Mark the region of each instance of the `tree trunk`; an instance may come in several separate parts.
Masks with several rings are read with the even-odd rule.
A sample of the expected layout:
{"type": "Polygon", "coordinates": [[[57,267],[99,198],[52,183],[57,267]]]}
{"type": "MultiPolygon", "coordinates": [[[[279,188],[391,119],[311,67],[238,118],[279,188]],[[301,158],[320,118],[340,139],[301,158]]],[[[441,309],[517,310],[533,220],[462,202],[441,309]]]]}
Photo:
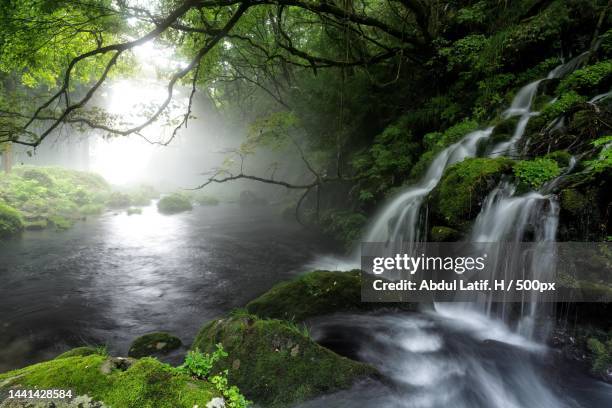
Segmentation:
{"type": "Polygon", "coordinates": [[[3,169],[6,174],[10,173],[12,169],[13,163],[13,150],[11,142],[7,142],[3,147],[2,155],[2,159],[3,169]]]}

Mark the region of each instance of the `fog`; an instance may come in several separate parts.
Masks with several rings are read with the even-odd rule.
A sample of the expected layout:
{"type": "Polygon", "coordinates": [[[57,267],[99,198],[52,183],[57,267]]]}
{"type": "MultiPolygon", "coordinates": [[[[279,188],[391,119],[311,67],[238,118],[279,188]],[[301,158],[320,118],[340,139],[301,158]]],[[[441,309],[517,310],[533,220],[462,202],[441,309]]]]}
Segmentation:
{"type": "MultiPolygon", "coordinates": [[[[249,123],[230,123],[205,91],[198,90],[193,98],[190,120],[172,137],[173,132],[185,114],[191,89],[184,86],[175,86],[172,103],[158,119],[136,134],[125,136],[110,135],[100,130],[76,127],[68,124],[61,125],[35,150],[21,146],[14,146],[14,164],[49,166],[59,166],[98,173],[116,187],[126,187],[139,184],[151,185],[163,192],[194,188],[204,183],[213,171],[222,167],[234,173],[239,172],[240,164],[234,153],[246,139],[249,123]]],[[[148,43],[135,50],[134,56],[138,64],[135,72],[128,77],[113,78],[103,85],[88,105],[107,112],[115,128],[124,129],[139,125],[147,120],[167,96],[167,74],[181,67],[182,62],[174,56],[172,50],[160,48],[148,43]]],[[[270,178],[274,166],[274,177],[279,180],[298,181],[305,173],[306,167],[299,159],[298,153],[289,147],[284,151],[271,151],[262,149],[244,160],[244,173],[270,178]]],[[[252,181],[239,180],[221,184],[214,183],[206,187],[206,192],[227,199],[232,199],[245,189],[268,195],[272,194],[272,199],[282,199],[287,190],[282,187],[252,181]]],[[[40,123],[40,130],[44,130],[45,123],[40,123]]]]}

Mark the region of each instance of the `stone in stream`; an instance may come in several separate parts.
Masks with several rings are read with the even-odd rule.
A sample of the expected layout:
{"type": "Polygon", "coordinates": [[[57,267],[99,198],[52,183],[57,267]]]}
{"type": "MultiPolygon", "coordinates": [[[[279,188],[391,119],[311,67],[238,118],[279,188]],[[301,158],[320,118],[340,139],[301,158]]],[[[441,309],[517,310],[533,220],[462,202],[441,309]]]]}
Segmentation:
{"type": "Polygon", "coordinates": [[[339,312],[364,311],[386,308],[398,308],[404,310],[417,310],[417,303],[374,303],[361,301],[361,271],[355,270],[349,272],[331,271],[315,271],[300,276],[292,280],[277,284],[264,294],[247,304],[246,309],[251,313],[264,318],[273,318],[300,321],[311,318],[339,312]]]}
{"type": "Polygon", "coordinates": [[[160,354],[164,354],[180,347],[182,343],[180,339],[166,332],[153,332],[155,333],[150,333],[137,338],[132,344],[129,349],[128,354],[129,357],[138,358],[160,354]]]}
{"type": "Polygon", "coordinates": [[[213,321],[202,328],[192,345],[192,349],[198,349],[205,353],[212,353],[219,342],[230,356],[216,362],[211,372],[221,372],[227,369],[229,384],[235,384],[246,397],[265,407],[279,407],[288,406],[322,394],[349,388],[358,381],[369,378],[379,378],[380,374],[372,366],[343,357],[316,343],[305,330],[290,322],[273,319],[263,319],[242,311],[237,311],[227,318],[213,321]]]}

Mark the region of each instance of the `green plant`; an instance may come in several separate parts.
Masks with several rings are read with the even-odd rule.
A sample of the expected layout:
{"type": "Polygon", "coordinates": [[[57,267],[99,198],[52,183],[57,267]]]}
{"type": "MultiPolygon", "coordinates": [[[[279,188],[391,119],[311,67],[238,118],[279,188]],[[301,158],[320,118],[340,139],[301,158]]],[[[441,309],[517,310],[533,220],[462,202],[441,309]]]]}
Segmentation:
{"type": "Polygon", "coordinates": [[[609,83],[612,78],[612,61],[606,60],[607,61],[602,61],[575,71],[561,81],[558,87],[558,92],[561,93],[571,91],[575,91],[581,94],[586,95],[590,94],[596,91],[601,87],[605,87],[609,83]]]}
{"type": "Polygon", "coordinates": [[[592,371],[597,374],[605,374],[608,369],[612,366],[612,338],[608,339],[607,341],[603,342],[595,338],[588,338],[587,345],[592,354],[592,371]]]}
{"type": "Polygon", "coordinates": [[[597,158],[591,160],[585,162],[591,169],[592,173],[602,173],[612,168],[612,136],[604,136],[593,141],[592,145],[597,148],[601,147],[601,150],[597,158]]]}
{"type": "Polygon", "coordinates": [[[534,189],[541,187],[544,183],[556,177],[560,174],[560,168],[555,160],[544,158],[536,158],[538,159],[527,161],[518,161],[513,167],[514,174],[521,184],[534,189]]]}
{"type": "Polygon", "coordinates": [[[214,385],[217,390],[222,393],[226,400],[226,406],[229,408],[245,408],[251,405],[251,401],[247,400],[244,395],[241,394],[239,389],[236,385],[229,386],[227,377],[229,373],[229,370],[224,370],[222,375],[216,375],[210,378],[210,382],[214,385]]]}
{"type": "Polygon", "coordinates": [[[211,354],[204,354],[197,348],[188,352],[182,365],[177,368],[182,371],[201,379],[207,378],[214,364],[223,358],[228,356],[227,352],[225,352],[221,343],[217,343],[216,346],[216,350],[211,354]]]}

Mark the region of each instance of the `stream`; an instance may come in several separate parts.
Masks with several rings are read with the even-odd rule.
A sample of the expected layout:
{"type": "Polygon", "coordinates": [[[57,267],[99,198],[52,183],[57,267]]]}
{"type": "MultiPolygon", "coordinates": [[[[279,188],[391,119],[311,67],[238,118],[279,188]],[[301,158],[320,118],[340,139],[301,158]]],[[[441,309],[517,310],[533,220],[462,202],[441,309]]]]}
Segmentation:
{"type": "Polygon", "coordinates": [[[280,219],[277,209],[255,208],[246,211],[237,206],[197,207],[191,212],[169,216],[161,215],[153,205],[143,209],[143,214],[129,216],[124,212],[110,213],[78,223],[68,231],[26,231],[22,237],[0,242],[0,371],[12,369],[53,357],[70,348],[86,344],[107,346],[112,353],[125,355],[133,339],[147,332],[164,330],[176,334],[188,346],[198,330],[205,322],[244,305],[280,281],[292,278],[310,261],[325,249],[325,242],[304,232],[300,225],[280,219]]]}

